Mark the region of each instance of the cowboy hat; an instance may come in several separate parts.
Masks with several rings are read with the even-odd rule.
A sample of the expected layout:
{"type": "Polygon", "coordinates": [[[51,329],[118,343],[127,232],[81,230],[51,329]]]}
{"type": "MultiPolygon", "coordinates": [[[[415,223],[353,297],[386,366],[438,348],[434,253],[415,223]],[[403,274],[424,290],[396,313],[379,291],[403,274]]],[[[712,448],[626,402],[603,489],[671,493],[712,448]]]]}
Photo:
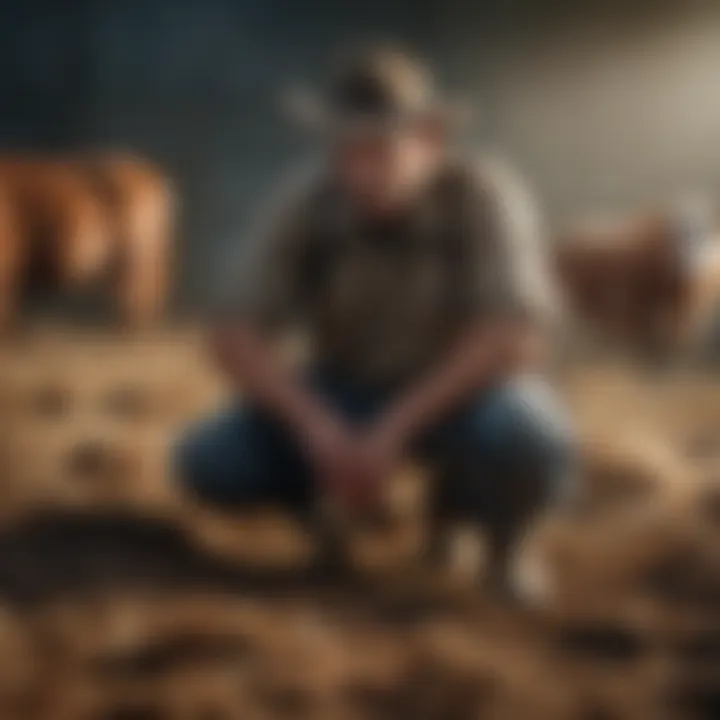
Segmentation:
{"type": "Polygon", "coordinates": [[[431,74],[423,64],[404,52],[390,48],[374,48],[360,53],[341,65],[324,93],[296,87],[283,98],[290,115],[307,127],[321,131],[334,132],[368,128],[373,129],[398,129],[419,121],[430,120],[446,125],[454,125],[466,119],[468,108],[459,102],[439,98],[431,74]]]}

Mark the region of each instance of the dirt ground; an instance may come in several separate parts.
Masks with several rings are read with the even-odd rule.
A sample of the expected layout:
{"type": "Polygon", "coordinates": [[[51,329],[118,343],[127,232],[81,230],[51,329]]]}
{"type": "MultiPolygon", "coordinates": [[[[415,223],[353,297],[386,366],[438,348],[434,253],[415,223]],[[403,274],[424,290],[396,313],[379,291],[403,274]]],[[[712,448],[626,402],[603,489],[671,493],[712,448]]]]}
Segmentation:
{"type": "Polygon", "coordinates": [[[203,360],[195,332],[167,331],[143,339],[42,328],[3,344],[0,355],[0,718],[11,720],[203,720],[285,718],[332,720],[606,720],[720,717],[720,384],[714,376],[674,372],[643,376],[609,365],[568,370],[559,381],[581,429],[584,473],[580,502],[571,515],[549,519],[530,533],[520,568],[546,567],[551,580],[537,609],[514,609],[485,597],[471,581],[475,550],[482,561],[481,544],[460,527],[454,561],[443,573],[431,573],[416,562],[423,542],[421,473],[408,470],[395,480],[399,491],[392,519],[381,526],[357,531],[357,577],[341,584],[320,583],[304,572],[313,543],[291,520],[269,511],[242,518],[212,514],[181,500],[175,492],[167,462],[167,443],[185,422],[220,403],[225,391],[203,360]]]}

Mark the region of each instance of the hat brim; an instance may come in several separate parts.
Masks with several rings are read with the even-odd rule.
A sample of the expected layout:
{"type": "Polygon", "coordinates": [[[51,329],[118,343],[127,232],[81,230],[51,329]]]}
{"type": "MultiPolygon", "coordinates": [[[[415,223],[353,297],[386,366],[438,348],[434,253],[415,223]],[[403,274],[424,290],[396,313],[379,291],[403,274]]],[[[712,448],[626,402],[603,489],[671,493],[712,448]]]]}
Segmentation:
{"type": "Polygon", "coordinates": [[[281,97],[284,113],[291,121],[311,131],[322,133],[340,133],[369,131],[376,132],[380,131],[393,132],[430,120],[452,128],[468,125],[474,114],[468,104],[460,100],[443,100],[413,112],[401,112],[389,114],[342,114],[329,107],[320,94],[301,88],[291,88],[281,97]]]}

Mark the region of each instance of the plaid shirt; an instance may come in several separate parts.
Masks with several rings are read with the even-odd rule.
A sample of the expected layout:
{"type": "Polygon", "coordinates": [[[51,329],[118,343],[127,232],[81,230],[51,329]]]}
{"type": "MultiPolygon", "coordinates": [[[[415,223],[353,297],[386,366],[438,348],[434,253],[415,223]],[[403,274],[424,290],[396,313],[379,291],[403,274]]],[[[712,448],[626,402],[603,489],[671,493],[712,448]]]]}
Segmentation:
{"type": "Polygon", "coordinates": [[[289,199],[280,204],[268,230],[253,239],[222,303],[224,309],[251,318],[267,328],[299,326],[308,334],[318,359],[362,381],[387,382],[417,373],[438,360],[473,318],[507,315],[541,319],[554,316],[555,300],[548,272],[537,215],[531,197],[505,166],[488,160],[476,168],[449,161],[423,194],[402,216],[384,223],[372,223],[358,216],[329,177],[316,176],[289,199]]]}

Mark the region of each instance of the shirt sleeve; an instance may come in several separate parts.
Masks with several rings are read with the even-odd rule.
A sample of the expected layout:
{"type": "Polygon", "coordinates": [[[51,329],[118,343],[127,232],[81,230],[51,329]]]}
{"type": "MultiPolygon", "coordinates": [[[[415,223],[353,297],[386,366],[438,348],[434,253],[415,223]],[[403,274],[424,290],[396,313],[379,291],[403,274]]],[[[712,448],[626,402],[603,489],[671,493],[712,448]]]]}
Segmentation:
{"type": "Polygon", "coordinates": [[[306,244],[309,188],[296,184],[289,189],[277,194],[255,230],[232,262],[220,270],[222,280],[215,294],[217,299],[214,308],[218,317],[225,319],[247,319],[266,329],[276,329],[297,319],[303,305],[303,255],[306,244]]]}
{"type": "Polygon", "coordinates": [[[558,299],[552,276],[546,238],[539,210],[533,194],[517,175],[506,164],[488,160],[483,163],[478,176],[471,234],[476,256],[474,267],[473,290],[471,294],[475,311],[486,315],[508,315],[542,321],[555,321],[558,311],[558,299]]]}

